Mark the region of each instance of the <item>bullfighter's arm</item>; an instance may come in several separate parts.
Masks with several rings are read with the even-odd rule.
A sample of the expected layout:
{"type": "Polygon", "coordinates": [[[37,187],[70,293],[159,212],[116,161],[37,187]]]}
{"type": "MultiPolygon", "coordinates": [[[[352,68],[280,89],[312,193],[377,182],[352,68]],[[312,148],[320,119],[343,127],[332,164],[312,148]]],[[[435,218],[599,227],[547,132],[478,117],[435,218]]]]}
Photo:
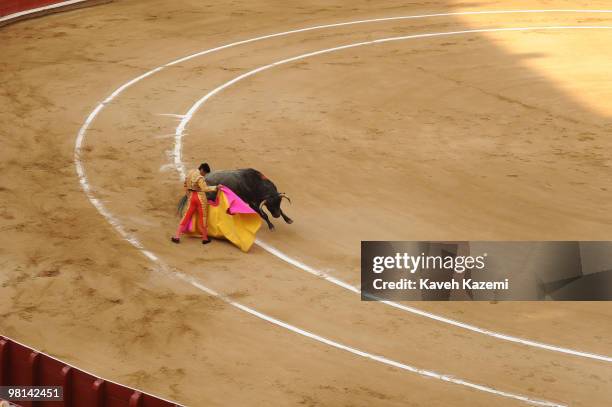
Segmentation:
{"type": "Polygon", "coordinates": [[[217,191],[217,186],[208,186],[205,181],[203,176],[198,179],[198,185],[201,191],[204,192],[212,192],[217,191]]]}

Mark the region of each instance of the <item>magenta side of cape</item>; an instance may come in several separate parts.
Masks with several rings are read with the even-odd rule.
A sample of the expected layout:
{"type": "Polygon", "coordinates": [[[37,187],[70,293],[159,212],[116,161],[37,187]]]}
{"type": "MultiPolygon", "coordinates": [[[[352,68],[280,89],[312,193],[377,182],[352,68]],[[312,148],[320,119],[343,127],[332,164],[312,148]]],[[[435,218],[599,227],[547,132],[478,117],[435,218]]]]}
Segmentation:
{"type": "MultiPolygon", "coordinates": [[[[229,207],[228,210],[229,214],[245,213],[252,214],[257,213],[246,203],[230,189],[226,186],[222,186],[218,189],[223,192],[227,199],[229,207]]],[[[219,195],[217,195],[217,202],[209,201],[209,204],[213,206],[217,206],[219,199],[219,195]]]]}

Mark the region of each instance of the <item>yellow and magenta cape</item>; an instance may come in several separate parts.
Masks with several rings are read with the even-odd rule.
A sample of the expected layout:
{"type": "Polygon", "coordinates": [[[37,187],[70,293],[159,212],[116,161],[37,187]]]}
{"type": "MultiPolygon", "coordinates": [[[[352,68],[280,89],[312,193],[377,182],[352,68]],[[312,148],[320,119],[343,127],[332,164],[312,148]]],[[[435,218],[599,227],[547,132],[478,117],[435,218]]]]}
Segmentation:
{"type": "MultiPolygon", "coordinates": [[[[248,252],[255,240],[255,236],[261,225],[261,219],[258,213],[253,210],[248,204],[243,201],[230,189],[224,186],[218,187],[216,201],[208,201],[207,210],[207,229],[208,235],[217,238],[223,238],[229,241],[239,248],[244,252],[248,252]]],[[[197,227],[197,212],[192,217],[185,232],[193,234],[200,234],[197,227]]]]}

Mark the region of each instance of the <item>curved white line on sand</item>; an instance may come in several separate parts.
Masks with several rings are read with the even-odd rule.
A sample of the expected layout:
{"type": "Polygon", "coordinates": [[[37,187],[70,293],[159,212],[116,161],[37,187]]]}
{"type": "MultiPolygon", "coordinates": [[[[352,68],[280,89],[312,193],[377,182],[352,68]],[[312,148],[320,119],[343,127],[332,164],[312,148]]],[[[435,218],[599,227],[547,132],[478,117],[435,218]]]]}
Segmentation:
{"type": "Polygon", "coordinates": [[[145,248],[137,238],[126,230],[121,224],[105,207],[102,202],[93,195],[80,158],[80,150],[83,139],[91,123],[91,119],[100,111],[96,109],[90,115],[82,127],[79,133],[78,155],[75,156],[75,162],[81,185],[86,195],[97,210],[113,227],[119,234],[123,238],[131,244],[158,267],[157,271],[169,277],[177,278],[208,294],[219,298],[232,306],[268,322],[319,342],[333,347],[386,365],[417,374],[421,376],[432,378],[466,387],[498,396],[520,401],[537,406],[550,407],[567,407],[566,405],[544,400],[533,399],[529,397],[499,390],[483,385],[456,378],[450,375],[442,374],[433,371],[422,369],[386,358],[382,356],[369,353],[332,340],[302,329],[262,313],[237,302],[205,286],[195,278],[179,271],[170,269],[165,263],[154,254],[145,248]]]}
{"type": "Polygon", "coordinates": [[[448,375],[440,374],[432,371],[421,369],[395,361],[379,355],[371,354],[318,335],[301,329],[238,303],[202,285],[192,277],[179,273],[178,277],[207,293],[220,298],[224,301],[235,307],[252,315],[301,335],[338,349],[393,367],[420,375],[426,377],[432,378],[459,385],[484,392],[520,401],[534,405],[552,407],[568,407],[554,402],[532,399],[528,397],[494,389],[490,387],[473,383],[448,375]]]}
{"type": "Polygon", "coordinates": [[[75,150],[75,163],[81,185],[86,195],[93,205],[117,232],[120,236],[131,244],[158,267],[157,271],[169,277],[177,278],[208,294],[219,298],[232,306],[268,322],[319,342],[350,353],[393,367],[426,377],[433,378],[495,395],[520,401],[537,406],[550,407],[568,407],[565,405],[549,401],[533,399],[522,395],[510,393],[436,372],[422,369],[360,350],[318,335],[302,329],[262,313],[237,302],[205,286],[195,278],[179,271],[170,269],[161,259],[144,247],[137,237],[127,231],[118,220],[109,212],[101,201],[95,197],[89,184],[81,159],[81,150],[83,141],[87,131],[93,120],[102,108],[102,103],[91,113],[80,129],[75,150]]]}
{"type": "MultiPolygon", "coordinates": [[[[347,22],[314,26],[261,36],[245,40],[235,42],[221,46],[209,49],[180,58],[155,69],[156,71],[208,54],[237,46],[272,38],[322,29],[362,24],[392,21],[421,19],[439,17],[474,15],[518,14],[566,13],[579,13],[583,14],[588,13],[612,13],[612,10],[591,10],[561,9],[541,10],[510,10],[486,11],[437,13],[407,16],[400,16],[359,20],[347,22]]],[[[181,175],[184,175],[185,169],[181,159],[180,143],[175,142],[174,157],[174,164],[178,168],[181,175]],[[179,144],[179,150],[175,149],[179,144]]],[[[155,72],[151,71],[127,83],[126,88],[155,72]]],[[[123,86],[117,90],[117,94],[113,93],[110,97],[111,100],[125,89],[123,86]]],[[[183,127],[180,131],[185,131],[183,127]]]]}
{"type": "Polygon", "coordinates": [[[158,267],[157,271],[167,276],[177,278],[210,295],[217,297],[234,307],[256,317],[288,330],[332,347],[393,367],[427,377],[459,385],[494,395],[524,402],[529,404],[546,407],[566,407],[565,405],[549,401],[533,399],[528,397],[499,390],[483,385],[474,383],[436,372],[422,369],[354,348],[302,329],[262,313],[237,302],[205,286],[197,279],[179,271],[173,270],[154,254],[145,248],[136,236],[127,231],[115,216],[108,211],[104,205],[93,193],[85,172],[81,158],[82,143],[93,120],[102,109],[107,102],[103,102],[95,109],[90,114],[82,126],[77,137],[75,148],[75,165],[83,191],[94,206],[99,212],[112,226],[118,232],[120,236],[131,244],[158,267]]]}
{"type": "MultiPolygon", "coordinates": [[[[449,13],[445,13],[417,16],[406,16],[375,19],[325,25],[273,34],[233,43],[200,52],[174,61],[146,72],[119,87],[98,105],[89,115],[79,130],[75,143],[74,157],[75,167],[82,189],[92,204],[120,235],[154,263],[159,266],[161,271],[167,272],[168,268],[159,258],[145,248],[135,236],[129,233],[94,194],[91,189],[82,161],[82,147],[87,131],[100,112],[121,93],[134,84],[168,67],[193,58],[224,49],[251,42],[306,31],[339,26],[371,22],[443,16],[477,14],[539,13],[554,12],[603,13],[610,13],[612,10],[522,10],[517,11],[504,11],[449,13]]],[[[558,407],[565,407],[564,405],[546,401],[534,400],[524,396],[499,391],[494,389],[433,372],[422,370],[378,356],[369,354],[302,330],[298,328],[267,316],[222,296],[201,284],[194,278],[179,272],[174,272],[172,275],[211,295],[218,296],[233,306],[258,317],[280,326],[334,347],[402,369],[417,373],[421,375],[469,387],[478,390],[526,402],[535,405],[558,407]]]]}
{"type": "MultiPolygon", "coordinates": [[[[432,33],[393,37],[344,45],[303,54],[262,66],[242,74],[212,90],[192,105],[186,114],[182,115],[181,120],[175,131],[174,164],[178,172],[185,177],[185,167],[182,161],[182,141],[186,127],[193,116],[207,101],[220,92],[242,80],[261,72],[277,66],[319,55],[352,48],[395,41],[467,34],[491,32],[514,32],[544,30],[612,29],[610,26],[546,26],[542,27],[528,27],[479,29],[437,33],[432,33]]],[[[474,332],[498,339],[556,352],[608,362],[612,362],[612,357],[562,347],[521,338],[492,331],[410,307],[391,301],[381,301],[384,303],[395,308],[474,332]]],[[[299,261],[258,239],[256,243],[268,252],[290,264],[358,294],[362,293],[360,289],[349,284],[324,272],[315,269],[299,261]]]]}

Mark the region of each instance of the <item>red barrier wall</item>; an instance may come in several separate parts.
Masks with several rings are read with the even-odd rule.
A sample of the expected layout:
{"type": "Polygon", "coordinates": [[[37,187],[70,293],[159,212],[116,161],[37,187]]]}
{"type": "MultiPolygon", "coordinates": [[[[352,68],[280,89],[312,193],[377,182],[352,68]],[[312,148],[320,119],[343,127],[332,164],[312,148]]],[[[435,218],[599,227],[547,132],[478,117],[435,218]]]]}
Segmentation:
{"type": "Polygon", "coordinates": [[[20,406],[25,407],[174,407],[178,405],[121,385],[99,378],[68,365],[58,360],[13,341],[5,337],[0,336],[0,386],[63,386],[64,402],[20,402],[20,406]]]}
{"type": "Polygon", "coordinates": [[[65,1],[66,0],[0,0],[0,17],[11,14],[27,10],[65,1]]]}

